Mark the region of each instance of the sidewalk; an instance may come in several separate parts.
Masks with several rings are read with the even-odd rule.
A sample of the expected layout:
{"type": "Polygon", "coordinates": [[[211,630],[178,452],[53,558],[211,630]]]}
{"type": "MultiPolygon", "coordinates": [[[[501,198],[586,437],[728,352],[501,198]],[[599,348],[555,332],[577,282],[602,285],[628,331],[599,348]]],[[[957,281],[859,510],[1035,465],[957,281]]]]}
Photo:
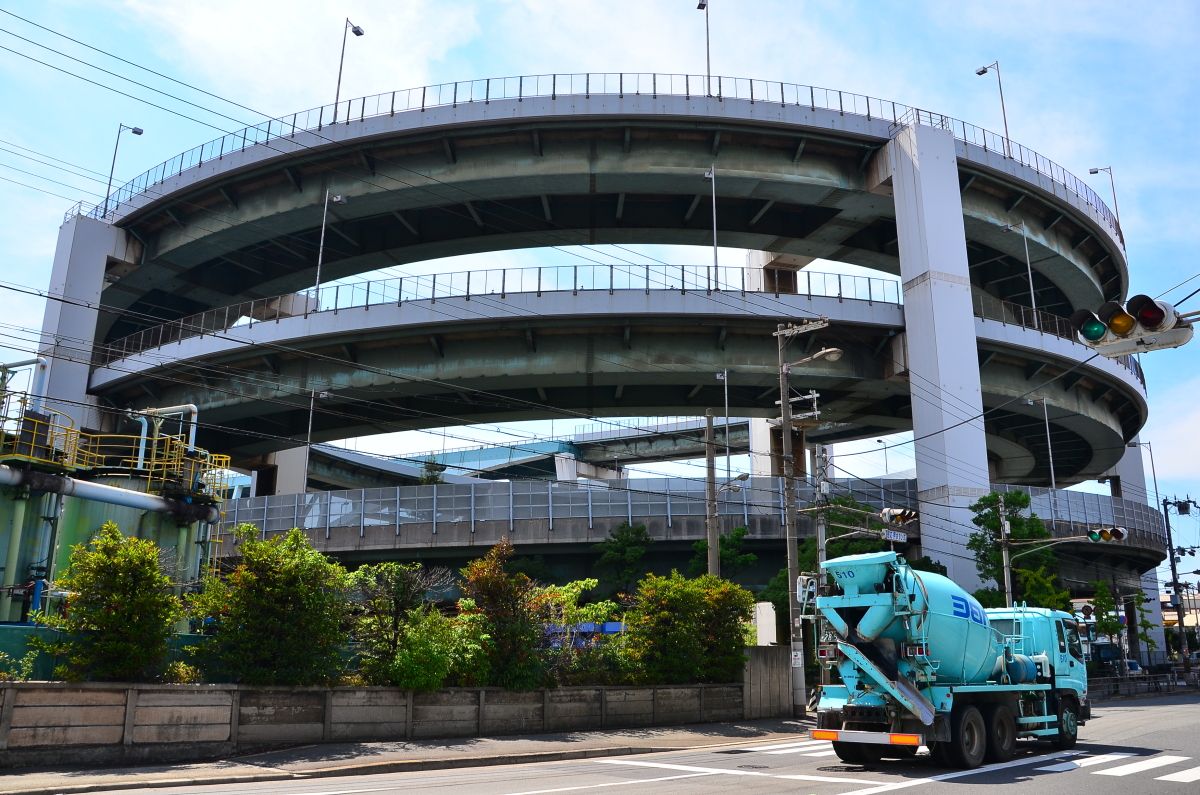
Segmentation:
{"type": "Polygon", "coordinates": [[[449,740],[321,744],[243,755],[210,762],[121,768],[94,768],[20,769],[0,773],[0,795],[50,795],[155,786],[241,783],[525,763],[649,753],[733,744],[792,740],[813,727],[813,718],[803,720],[761,720],[671,727],[449,740]]]}

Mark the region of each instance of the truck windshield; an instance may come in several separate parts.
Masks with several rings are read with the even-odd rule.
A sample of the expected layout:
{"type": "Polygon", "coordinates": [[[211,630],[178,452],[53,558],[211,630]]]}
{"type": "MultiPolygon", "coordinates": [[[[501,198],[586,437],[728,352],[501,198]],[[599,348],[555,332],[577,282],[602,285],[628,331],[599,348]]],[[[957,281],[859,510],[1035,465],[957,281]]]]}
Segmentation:
{"type": "Polygon", "coordinates": [[[1002,636],[1009,637],[1019,634],[1020,630],[1018,622],[1012,619],[1002,618],[991,618],[989,621],[990,625],[1002,636]]]}

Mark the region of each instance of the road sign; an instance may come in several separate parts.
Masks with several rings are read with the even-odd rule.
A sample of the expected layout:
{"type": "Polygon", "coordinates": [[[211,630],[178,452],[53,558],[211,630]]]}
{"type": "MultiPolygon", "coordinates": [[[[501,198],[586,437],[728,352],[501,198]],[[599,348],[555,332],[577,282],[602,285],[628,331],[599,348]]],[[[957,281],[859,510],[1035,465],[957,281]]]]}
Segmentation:
{"type": "Polygon", "coordinates": [[[881,532],[881,536],[883,540],[893,542],[905,543],[909,541],[907,534],[903,531],[888,529],[883,529],[881,532]]]}

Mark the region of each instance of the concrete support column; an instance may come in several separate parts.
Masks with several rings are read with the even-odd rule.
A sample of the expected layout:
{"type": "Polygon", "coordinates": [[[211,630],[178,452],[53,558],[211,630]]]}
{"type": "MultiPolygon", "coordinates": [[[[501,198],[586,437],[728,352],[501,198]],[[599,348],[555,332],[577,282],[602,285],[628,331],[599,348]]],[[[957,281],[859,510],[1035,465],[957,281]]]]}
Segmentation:
{"type": "Polygon", "coordinates": [[[110,264],[127,267],[140,257],[140,246],[120,229],[101,221],[77,215],[60,226],[49,288],[51,297],[46,303],[39,354],[48,358],[47,405],[71,416],[79,427],[99,428],[99,419],[94,400],[86,394],[91,365],[89,352],[96,341],[98,328],[107,329],[114,321],[115,315],[101,313],[98,309],[110,264]]]}
{"type": "Polygon", "coordinates": [[[949,131],[921,125],[904,126],[874,161],[871,176],[882,184],[890,178],[896,211],[898,243],[904,294],[908,376],[910,383],[923,552],[947,566],[951,578],[970,591],[980,585],[973,556],[964,545],[973,528],[968,506],[990,491],[974,318],[954,139],[949,131]]]}

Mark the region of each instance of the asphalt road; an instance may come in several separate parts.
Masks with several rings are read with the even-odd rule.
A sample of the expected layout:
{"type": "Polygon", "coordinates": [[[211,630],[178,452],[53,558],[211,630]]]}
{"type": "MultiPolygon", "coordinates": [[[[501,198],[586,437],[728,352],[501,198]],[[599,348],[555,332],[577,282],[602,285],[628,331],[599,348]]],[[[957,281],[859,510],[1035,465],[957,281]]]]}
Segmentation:
{"type": "Polygon", "coordinates": [[[563,762],[263,783],[146,789],[139,792],[216,795],[235,793],[307,795],[353,795],[357,793],[444,792],[456,795],[539,795],[553,793],[717,793],[727,795],[732,787],[741,795],[753,793],[812,793],[816,795],[865,795],[910,789],[913,793],[958,792],[967,787],[989,786],[997,791],[1071,793],[1200,793],[1200,698],[1188,696],[1118,703],[1096,709],[1096,717],[1081,729],[1079,745],[1071,752],[1055,752],[1048,746],[1029,743],[1012,762],[965,771],[936,767],[923,751],[915,760],[887,760],[870,769],[840,763],[827,742],[797,739],[758,744],[734,744],[700,750],[563,762]]]}

